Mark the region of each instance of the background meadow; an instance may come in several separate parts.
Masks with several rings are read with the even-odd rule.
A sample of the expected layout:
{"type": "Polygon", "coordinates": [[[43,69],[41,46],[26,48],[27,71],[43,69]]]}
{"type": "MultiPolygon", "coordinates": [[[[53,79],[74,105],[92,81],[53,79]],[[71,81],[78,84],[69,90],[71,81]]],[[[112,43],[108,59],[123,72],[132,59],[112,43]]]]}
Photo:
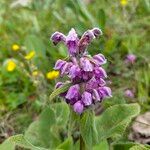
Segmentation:
{"type": "MultiPolygon", "coordinates": [[[[53,70],[56,59],[62,59],[67,57],[67,50],[63,44],[59,44],[56,48],[49,39],[52,33],[58,31],[67,34],[72,27],[76,29],[77,32],[80,36],[85,31],[94,27],[99,27],[104,32],[100,39],[93,41],[88,51],[93,55],[99,53],[103,53],[109,62],[104,66],[109,76],[108,83],[112,89],[113,97],[105,101],[95,109],[96,115],[100,115],[105,109],[118,104],[138,103],[141,109],[140,114],[145,114],[136,120],[134,118],[120,138],[123,141],[134,142],[130,145],[120,144],[116,145],[112,142],[115,138],[109,138],[107,142],[105,141],[100,145],[102,150],[108,150],[108,143],[114,144],[114,149],[129,149],[133,143],[150,144],[150,115],[149,111],[150,107],[150,35],[150,0],[115,0],[113,1],[107,0],[22,0],[12,1],[14,0],[0,0],[0,143],[2,143],[11,136],[24,133],[30,135],[30,140],[34,138],[32,131],[31,123],[38,120],[39,118],[44,120],[40,115],[49,102],[49,96],[53,90],[55,83],[59,78],[59,72],[53,70]],[[136,58],[133,62],[127,61],[127,54],[134,54],[136,58]],[[30,129],[28,128],[30,124],[30,129]]],[[[57,139],[55,135],[48,138],[54,139],[50,146],[54,147],[59,144],[66,138],[66,127],[69,116],[69,108],[57,97],[54,101],[59,103],[58,107],[53,104],[54,108],[58,109],[56,113],[58,118],[52,117],[49,123],[53,124],[53,119],[56,119],[57,126],[61,125],[61,138],[57,139]]],[[[43,143],[38,142],[34,140],[35,145],[47,148],[49,145],[48,140],[42,135],[43,143]]],[[[0,147],[0,150],[13,150],[11,145],[9,148],[0,147]]],[[[150,149],[142,145],[141,148],[150,149]]],[[[66,150],[71,148],[64,148],[60,147],[66,150]]],[[[77,135],[74,136],[75,140],[77,135]]],[[[75,147],[75,150],[79,148],[75,147]]],[[[45,132],[43,128],[43,133],[45,132]]]]}

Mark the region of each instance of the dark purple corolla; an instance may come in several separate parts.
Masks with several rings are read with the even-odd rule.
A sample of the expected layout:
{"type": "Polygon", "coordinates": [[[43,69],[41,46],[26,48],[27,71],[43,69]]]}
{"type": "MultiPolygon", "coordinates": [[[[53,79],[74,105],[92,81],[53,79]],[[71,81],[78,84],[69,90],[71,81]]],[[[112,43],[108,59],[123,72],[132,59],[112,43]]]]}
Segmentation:
{"type": "MultiPolygon", "coordinates": [[[[75,29],[72,28],[69,32],[67,36],[59,32],[55,32],[51,37],[51,39],[56,46],[59,42],[64,42],[68,49],[69,57],[67,61],[59,59],[56,63],[54,69],[60,71],[61,77],[67,76],[70,80],[66,82],[71,82],[72,86],[66,92],[61,94],[60,96],[64,97],[67,103],[71,105],[72,106],[74,111],[80,114],[87,108],[93,105],[97,102],[101,102],[102,100],[106,98],[111,97],[111,90],[110,88],[106,86],[106,83],[104,79],[108,77],[107,76],[106,72],[102,67],[102,65],[106,63],[107,61],[104,56],[105,55],[99,54],[93,56],[93,57],[88,53],[87,49],[88,45],[92,42],[93,39],[97,38],[102,35],[102,31],[100,29],[96,28],[89,30],[88,30],[82,35],[80,39],[79,38],[75,30],[75,29]]],[[[64,85],[66,83],[59,82],[56,84],[56,88],[58,88],[64,85]]]]}

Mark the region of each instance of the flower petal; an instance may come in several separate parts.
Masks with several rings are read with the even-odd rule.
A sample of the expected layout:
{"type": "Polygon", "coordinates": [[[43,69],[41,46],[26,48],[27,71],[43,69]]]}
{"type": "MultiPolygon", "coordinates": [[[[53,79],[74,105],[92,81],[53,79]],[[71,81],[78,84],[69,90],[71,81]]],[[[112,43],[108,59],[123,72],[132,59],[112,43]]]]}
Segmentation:
{"type": "Polygon", "coordinates": [[[85,104],[83,105],[88,106],[92,104],[92,97],[91,93],[85,91],[82,95],[82,99],[80,100],[85,104]]]}
{"type": "Polygon", "coordinates": [[[106,71],[101,67],[95,67],[94,69],[95,77],[98,78],[106,78],[107,76],[106,71]]]}
{"type": "Polygon", "coordinates": [[[80,94],[79,91],[80,88],[78,84],[71,86],[68,91],[66,97],[66,99],[71,99],[69,100],[76,98],[78,98],[80,94]]]}
{"type": "Polygon", "coordinates": [[[66,36],[63,34],[59,32],[54,32],[56,33],[53,33],[50,39],[51,39],[54,45],[56,45],[60,42],[65,42],[66,40],[66,36]]]}
{"type": "Polygon", "coordinates": [[[96,38],[97,38],[102,35],[102,31],[98,28],[94,28],[91,30],[96,38]]]}
{"type": "Polygon", "coordinates": [[[69,54],[73,56],[78,53],[78,39],[79,41],[78,36],[75,30],[75,29],[72,28],[69,32],[68,36],[66,38],[66,44],[68,48],[69,54]]]}
{"type": "Polygon", "coordinates": [[[84,107],[81,101],[77,101],[73,106],[74,111],[79,114],[81,114],[83,112],[84,108],[84,107]]]}
{"type": "Polygon", "coordinates": [[[102,65],[106,63],[107,61],[104,56],[105,55],[99,54],[93,56],[93,60],[95,61],[97,65],[102,65]]]}
{"type": "Polygon", "coordinates": [[[83,70],[88,72],[93,71],[93,66],[90,61],[86,58],[82,58],[84,57],[80,58],[80,64],[83,70]]]}

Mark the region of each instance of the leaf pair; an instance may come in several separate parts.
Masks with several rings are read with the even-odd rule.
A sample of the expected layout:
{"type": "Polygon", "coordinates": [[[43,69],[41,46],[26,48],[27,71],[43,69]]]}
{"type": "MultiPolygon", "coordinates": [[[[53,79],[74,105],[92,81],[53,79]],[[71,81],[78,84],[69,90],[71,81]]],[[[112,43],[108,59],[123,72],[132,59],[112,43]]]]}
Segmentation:
{"type": "Polygon", "coordinates": [[[97,143],[98,144],[99,142],[108,138],[117,138],[121,136],[126,128],[129,124],[131,121],[131,119],[138,115],[140,111],[140,108],[138,104],[122,104],[118,105],[115,105],[111,107],[110,107],[100,116],[94,117],[94,116],[91,112],[87,112],[84,114],[83,115],[81,119],[81,134],[87,146],[91,148],[93,145],[97,143]]]}

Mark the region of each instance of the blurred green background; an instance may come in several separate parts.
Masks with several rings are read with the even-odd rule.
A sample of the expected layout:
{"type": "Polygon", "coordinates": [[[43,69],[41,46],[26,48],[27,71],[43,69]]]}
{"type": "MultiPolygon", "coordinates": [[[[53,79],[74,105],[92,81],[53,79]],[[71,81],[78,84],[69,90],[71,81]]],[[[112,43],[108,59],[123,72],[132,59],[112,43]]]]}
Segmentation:
{"type": "Polygon", "coordinates": [[[93,55],[99,53],[103,53],[106,57],[108,61],[107,65],[105,66],[109,76],[108,81],[115,97],[106,104],[107,106],[118,103],[124,103],[125,100],[127,103],[138,102],[142,107],[142,112],[149,110],[150,106],[150,33],[150,0],[116,0],[112,1],[108,0],[19,0],[15,1],[11,0],[0,0],[0,126],[1,130],[0,143],[9,136],[24,131],[31,121],[35,119],[41,110],[45,105],[54,86],[55,81],[55,77],[49,77],[47,73],[51,72],[57,59],[67,57],[67,51],[64,45],[60,44],[56,48],[49,40],[51,34],[57,30],[66,34],[73,26],[76,30],[80,37],[86,30],[95,27],[101,28],[103,32],[103,36],[98,40],[94,41],[89,48],[89,52],[93,55]],[[134,64],[126,64],[125,59],[127,54],[134,54],[137,58],[134,64]],[[134,98],[126,98],[123,92],[127,89],[133,90],[134,98]],[[29,60],[23,58],[32,51],[35,51],[35,56],[29,60]],[[12,59],[14,64],[11,63],[12,71],[8,71],[8,62],[12,59]],[[15,43],[20,47],[14,52],[13,47],[15,43]]]}

